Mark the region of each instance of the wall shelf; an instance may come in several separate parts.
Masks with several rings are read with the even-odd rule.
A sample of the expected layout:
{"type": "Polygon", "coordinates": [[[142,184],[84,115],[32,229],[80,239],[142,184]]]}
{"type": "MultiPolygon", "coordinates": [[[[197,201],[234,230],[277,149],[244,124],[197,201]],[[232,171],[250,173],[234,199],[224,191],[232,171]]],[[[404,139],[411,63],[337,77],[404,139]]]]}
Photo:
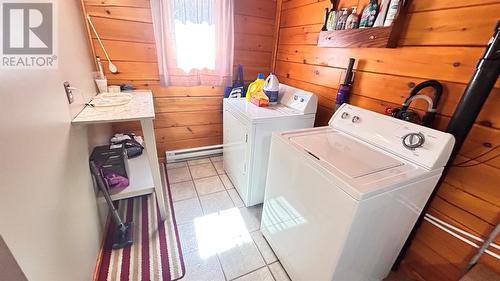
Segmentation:
{"type": "Polygon", "coordinates": [[[404,22],[410,2],[410,0],[406,0],[394,22],[392,26],[386,27],[376,27],[356,29],[324,31],[320,31],[317,47],[355,48],[396,48],[400,37],[404,27],[404,22]]]}
{"type": "Polygon", "coordinates": [[[318,47],[330,47],[353,48],[396,48],[398,39],[391,36],[393,28],[391,27],[375,27],[373,28],[369,28],[346,30],[342,30],[324,31],[320,32],[318,43],[318,47]]]}

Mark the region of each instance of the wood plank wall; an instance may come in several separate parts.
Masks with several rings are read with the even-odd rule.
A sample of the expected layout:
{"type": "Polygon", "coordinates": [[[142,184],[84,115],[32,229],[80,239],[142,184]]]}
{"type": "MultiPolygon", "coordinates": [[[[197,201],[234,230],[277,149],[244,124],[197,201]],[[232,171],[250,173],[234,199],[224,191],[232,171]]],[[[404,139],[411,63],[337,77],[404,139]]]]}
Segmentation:
{"type": "MultiPolygon", "coordinates": [[[[275,71],[282,82],[314,92],[319,96],[319,106],[316,125],[326,125],[333,112],[336,90],[343,76],[349,57],[359,59],[350,103],[381,113],[387,108],[400,104],[414,85],[427,79],[437,79],[443,83],[446,90],[439,109],[438,129],[444,130],[478,61],[482,54],[500,14],[500,1],[477,0],[471,1],[413,0],[404,33],[397,49],[316,48],[318,33],[322,25],[325,7],[329,7],[330,1],[318,0],[283,0],[279,33],[279,41],[275,71]]],[[[469,163],[478,165],[468,168],[452,168],[433,203],[430,213],[439,218],[483,238],[487,236],[499,221],[500,207],[500,158],[483,164],[473,161],[469,163]]],[[[475,254],[476,249],[447,234],[428,223],[423,223],[404,263],[404,268],[421,280],[435,281],[456,280],[468,261],[475,254]]],[[[457,161],[470,159],[500,144],[500,117],[498,110],[500,103],[500,82],[492,93],[481,113],[457,161]]],[[[500,262],[486,255],[480,261],[500,271],[500,262]]],[[[342,0],[340,6],[345,7],[360,4],[357,0],[342,0]]],[[[416,108],[421,110],[426,108],[424,104],[417,103],[416,108]]],[[[484,160],[490,157],[482,157],[476,160],[484,160]]],[[[488,156],[497,155],[498,150],[488,156]]],[[[489,250],[500,253],[490,247],[489,250]]]]}
{"type": "MultiPolygon", "coordinates": [[[[223,87],[160,87],[159,76],[151,14],[150,0],[82,0],[84,11],[89,14],[111,58],[120,71],[117,75],[107,71],[107,64],[104,60],[105,73],[109,84],[130,83],[139,88],[153,89],[156,114],[155,129],[159,156],[163,159],[165,151],[179,149],[222,144],[222,109],[223,87]]],[[[235,0],[235,48],[234,63],[245,65],[245,80],[254,80],[258,72],[269,72],[271,65],[271,55],[273,48],[274,21],[276,2],[272,0],[235,0]]],[[[114,126],[115,131],[132,131],[140,133],[140,125],[136,123],[123,123],[114,126]]],[[[89,30],[90,42],[94,53],[104,59],[105,57],[94,33],[89,30]]]]}
{"type": "Polygon", "coordinates": [[[244,66],[244,81],[251,82],[255,80],[259,71],[266,75],[270,73],[271,65],[272,53],[274,45],[274,29],[276,10],[276,0],[235,0],[235,41],[234,54],[235,76],[236,74],[236,65],[240,64],[244,66]]]}

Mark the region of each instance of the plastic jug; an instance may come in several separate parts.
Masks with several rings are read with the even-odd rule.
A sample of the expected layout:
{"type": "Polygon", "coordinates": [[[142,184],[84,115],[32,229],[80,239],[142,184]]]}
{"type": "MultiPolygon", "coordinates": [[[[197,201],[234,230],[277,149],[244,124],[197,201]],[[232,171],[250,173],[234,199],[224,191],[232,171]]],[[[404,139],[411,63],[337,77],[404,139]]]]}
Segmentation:
{"type": "Polygon", "coordinates": [[[250,102],[253,95],[256,95],[258,92],[263,91],[264,83],[265,83],[264,76],[262,73],[259,73],[256,80],[249,85],[246,95],[246,100],[250,102]]]}
{"type": "Polygon", "coordinates": [[[269,100],[269,104],[277,104],[279,95],[278,96],[279,90],[279,81],[277,77],[272,73],[270,73],[270,74],[265,81],[264,88],[264,93],[268,96],[269,100]]]}

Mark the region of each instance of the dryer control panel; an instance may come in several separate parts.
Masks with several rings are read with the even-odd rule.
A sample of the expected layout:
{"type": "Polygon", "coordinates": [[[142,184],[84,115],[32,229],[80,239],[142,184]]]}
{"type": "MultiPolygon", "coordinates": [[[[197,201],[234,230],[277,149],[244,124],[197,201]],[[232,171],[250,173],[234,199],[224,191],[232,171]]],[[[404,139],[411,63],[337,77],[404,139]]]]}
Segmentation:
{"type": "Polygon", "coordinates": [[[310,92],[293,87],[283,84],[279,84],[279,103],[283,104],[290,108],[295,109],[306,114],[315,113],[317,108],[317,96],[310,92]]]}
{"type": "Polygon", "coordinates": [[[445,166],[448,160],[454,145],[454,137],[450,134],[397,119],[384,115],[347,104],[343,104],[334,114],[329,123],[330,126],[369,143],[429,169],[433,169],[445,166]]]}

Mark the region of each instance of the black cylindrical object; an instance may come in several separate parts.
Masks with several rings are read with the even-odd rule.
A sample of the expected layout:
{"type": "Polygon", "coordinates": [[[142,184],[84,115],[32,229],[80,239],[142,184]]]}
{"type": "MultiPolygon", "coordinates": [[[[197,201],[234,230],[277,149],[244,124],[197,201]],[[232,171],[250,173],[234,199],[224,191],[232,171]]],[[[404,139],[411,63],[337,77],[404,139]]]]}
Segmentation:
{"type": "Polygon", "coordinates": [[[483,57],[478,64],[476,70],[465,91],[449,123],[447,131],[455,136],[456,141],[451,159],[452,160],[462,146],[467,136],[484,104],[495,84],[500,74],[500,22],[499,20],[494,34],[483,57]]]}
{"type": "Polygon", "coordinates": [[[448,125],[447,132],[451,133],[455,138],[455,145],[447,165],[444,170],[436,187],[433,191],[409,236],[393,266],[393,270],[397,269],[404,258],[413,238],[415,237],[417,229],[419,228],[430,205],[437,192],[440,185],[446,176],[448,170],[462,146],[477,117],[494,86],[500,74],[500,20],[495,29],[493,36],[488,45],[485,53],[479,62],[473,75],[448,125]]]}

